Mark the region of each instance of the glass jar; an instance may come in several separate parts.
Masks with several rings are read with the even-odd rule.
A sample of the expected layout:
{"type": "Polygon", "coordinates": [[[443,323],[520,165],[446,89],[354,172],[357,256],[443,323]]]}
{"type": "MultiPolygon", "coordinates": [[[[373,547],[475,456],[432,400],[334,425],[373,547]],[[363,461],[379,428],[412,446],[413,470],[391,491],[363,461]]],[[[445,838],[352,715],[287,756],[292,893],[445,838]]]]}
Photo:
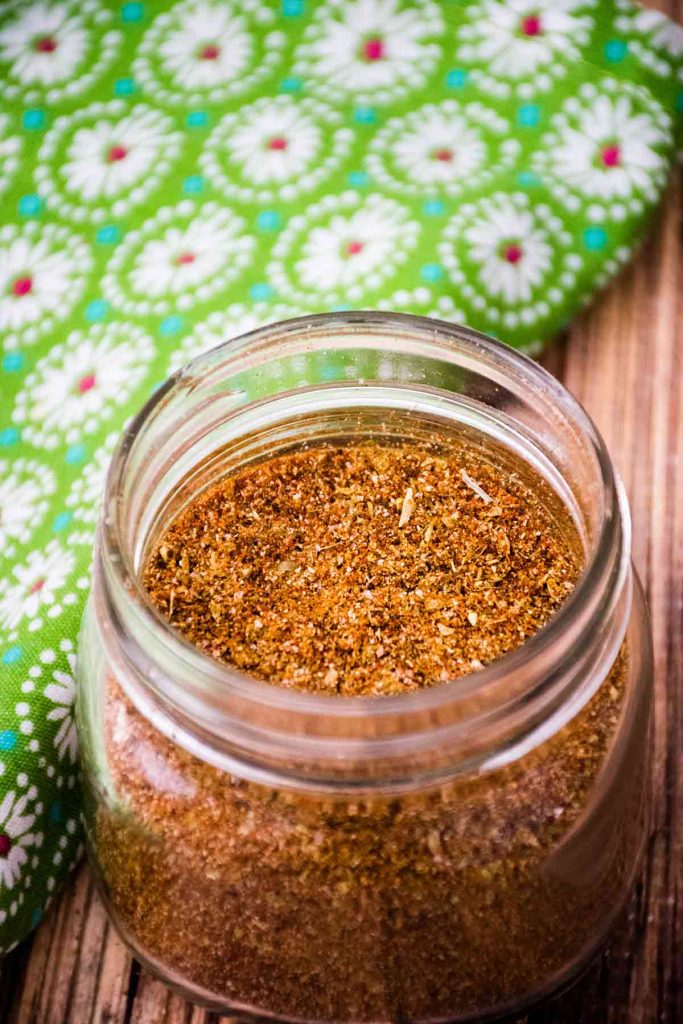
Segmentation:
{"type": "Polygon", "coordinates": [[[468,329],[419,317],[372,313],[341,313],[302,318],[255,331],[197,358],[163,385],[126,430],[108,475],[95,555],[94,582],[79,645],[77,711],[84,765],[87,837],[91,860],[113,920],[136,958],[184,995],[227,1014],[282,1021],[472,1021],[517,1009],[567,983],[600,947],[628,892],[647,831],[651,649],[643,596],[630,564],[630,528],[626,500],[602,441],[584,411],[556,380],[527,358],[468,329]],[[148,601],[138,576],[148,547],[189,499],[226,472],[292,446],[370,436],[386,442],[419,436],[425,429],[467,432],[473,443],[490,443],[540,474],[571,513],[583,548],[584,569],[574,590],[547,625],[519,648],[469,676],[433,688],[391,697],[338,697],[287,690],[258,681],[203,655],[170,627],[148,601]]]}

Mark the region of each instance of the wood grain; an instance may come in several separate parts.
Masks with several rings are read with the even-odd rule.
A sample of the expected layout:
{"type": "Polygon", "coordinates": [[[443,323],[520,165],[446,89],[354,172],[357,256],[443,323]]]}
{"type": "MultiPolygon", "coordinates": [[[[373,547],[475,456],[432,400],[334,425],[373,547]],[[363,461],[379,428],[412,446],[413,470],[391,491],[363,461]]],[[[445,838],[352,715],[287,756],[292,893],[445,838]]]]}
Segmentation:
{"type": "MultiPolygon", "coordinates": [[[[683,744],[683,241],[681,237],[683,189],[679,180],[673,182],[654,232],[635,261],[569,332],[544,360],[588,408],[604,436],[627,485],[633,515],[635,560],[647,591],[651,611],[656,659],[655,731],[656,735],[654,830],[640,882],[607,953],[569,994],[520,1018],[520,1024],[666,1024],[683,1021],[683,780],[679,771],[683,744]]],[[[220,1018],[188,1005],[145,974],[131,960],[110,927],[86,868],[78,873],[49,912],[31,942],[0,963],[0,1024],[210,1024],[220,1018]]],[[[683,0],[657,5],[683,21],[683,0]]]]}

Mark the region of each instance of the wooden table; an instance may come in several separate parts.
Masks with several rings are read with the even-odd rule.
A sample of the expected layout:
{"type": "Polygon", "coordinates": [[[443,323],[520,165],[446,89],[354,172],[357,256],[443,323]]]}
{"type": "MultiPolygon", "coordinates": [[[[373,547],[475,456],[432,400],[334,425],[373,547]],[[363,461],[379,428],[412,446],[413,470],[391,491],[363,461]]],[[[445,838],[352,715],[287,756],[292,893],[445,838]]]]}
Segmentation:
{"type": "MultiPolygon", "coordinates": [[[[577,323],[544,360],[588,408],[602,432],[623,475],[630,496],[635,535],[635,559],[649,596],[656,657],[655,758],[655,827],[643,871],[628,914],[614,937],[609,952],[569,994],[519,1020],[532,1024],[669,1024],[683,1020],[683,778],[678,770],[683,746],[683,294],[682,183],[673,182],[657,225],[635,262],[577,323]]],[[[190,1006],[139,970],[110,928],[87,869],[81,868],[31,940],[0,964],[0,1024],[207,1024],[220,1018],[190,1006]]],[[[671,0],[659,5],[683,22],[683,0],[671,0]]]]}

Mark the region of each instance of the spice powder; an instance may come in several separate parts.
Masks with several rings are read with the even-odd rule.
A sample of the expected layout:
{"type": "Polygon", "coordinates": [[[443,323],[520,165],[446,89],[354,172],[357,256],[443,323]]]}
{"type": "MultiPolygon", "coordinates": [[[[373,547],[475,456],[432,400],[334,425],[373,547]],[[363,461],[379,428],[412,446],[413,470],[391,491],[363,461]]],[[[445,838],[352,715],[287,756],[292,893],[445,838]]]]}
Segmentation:
{"type": "Polygon", "coordinates": [[[463,446],[435,455],[426,447],[359,445],[294,452],[265,461],[226,479],[192,502],[168,529],[147,562],[142,580],[154,605],[198,648],[259,678],[291,688],[343,695],[396,694],[438,684],[476,670],[522,643],[541,628],[574,585],[579,566],[569,516],[561,507],[553,510],[520,481],[501,479],[500,471],[463,446]],[[565,519],[560,529],[557,515],[563,510],[565,519]]]}
{"type": "MultiPolygon", "coordinates": [[[[405,795],[332,796],[273,788],[226,774],[166,739],[137,711],[112,676],[106,688],[105,735],[109,775],[106,794],[93,794],[92,836],[109,903],[123,931],[147,961],[217,1005],[244,1007],[282,1019],[391,1021],[449,1018],[480,1013],[531,994],[581,956],[621,899],[639,832],[642,780],[609,806],[609,826],[597,846],[581,822],[621,714],[627,659],[623,653],[593,699],[554,737],[504,768],[405,795]]],[[[448,452],[428,444],[389,447],[360,443],[291,452],[238,471],[193,499],[156,541],[143,568],[143,580],[153,604],[201,650],[276,685],[331,694],[397,694],[448,682],[512,650],[544,625],[575,583],[580,567],[579,542],[568,514],[539,479],[484,457],[470,446],[453,444],[448,452]]]]}

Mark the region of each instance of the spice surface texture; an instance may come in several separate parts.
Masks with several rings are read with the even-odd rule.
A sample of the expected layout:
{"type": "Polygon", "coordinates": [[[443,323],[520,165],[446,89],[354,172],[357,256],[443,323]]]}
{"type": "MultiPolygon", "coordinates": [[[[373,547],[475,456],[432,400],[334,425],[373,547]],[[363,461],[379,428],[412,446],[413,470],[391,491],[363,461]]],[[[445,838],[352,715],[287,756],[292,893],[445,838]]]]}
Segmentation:
{"type": "Polygon", "coordinates": [[[521,644],[543,626],[574,585],[579,568],[567,512],[562,530],[555,510],[513,472],[504,472],[462,444],[438,455],[422,446],[357,445],[296,451],[252,466],[220,482],[191,503],[166,531],[146,564],[143,581],[155,606],[200,649],[259,678],[288,687],[335,694],[395,694],[441,683],[471,672],[521,644]]]}

